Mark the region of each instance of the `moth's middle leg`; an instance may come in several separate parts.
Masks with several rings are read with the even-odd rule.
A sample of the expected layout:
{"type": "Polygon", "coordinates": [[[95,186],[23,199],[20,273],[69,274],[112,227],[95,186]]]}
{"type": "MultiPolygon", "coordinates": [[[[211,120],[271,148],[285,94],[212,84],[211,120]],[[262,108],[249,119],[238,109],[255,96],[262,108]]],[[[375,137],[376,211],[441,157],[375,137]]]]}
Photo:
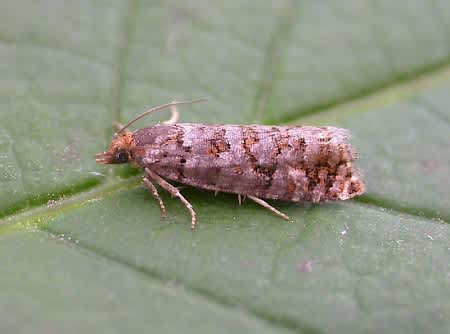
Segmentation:
{"type": "Polygon", "coordinates": [[[170,193],[173,197],[178,197],[182,203],[186,206],[191,215],[191,227],[190,225],[191,230],[194,230],[196,226],[196,214],[192,206],[186,199],[179,191],[179,189],[178,189],[169,183],[157,174],[152,171],[148,168],[145,168],[145,172],[147,177],[152,180],[154,181],[164,189],[170,193]]]}
{"type": "Polygon", "coordinates": [[[238,193],[237,195],[238,197],[238,202],[240,206],[244,200],[245,201],[247,195],[245,194],[242,195],[238,193]]]}

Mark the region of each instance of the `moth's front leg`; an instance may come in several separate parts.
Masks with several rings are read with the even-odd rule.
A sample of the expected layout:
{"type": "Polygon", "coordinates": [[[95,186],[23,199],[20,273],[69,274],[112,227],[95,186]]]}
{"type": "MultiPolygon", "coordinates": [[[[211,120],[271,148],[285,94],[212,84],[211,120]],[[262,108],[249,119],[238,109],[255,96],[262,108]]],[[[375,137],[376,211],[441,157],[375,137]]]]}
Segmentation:
{"type": "Polygon", "coordinates": [[[117,121],[113,121],[113,127],[117,129],[115,130],[119,130],[123,128],[123,124],[117,121]]]}
{"type": "Polygon", "coordinates": [[[150,178],[149,179],[154,181],[164,189],[170,193],[173,197],[178,197],[182,203],[186,206],[191,215],[191,225],[190,227],[193,231],[196,227],[196,214],[191,204],[184,197],[179,191],[179,189],[178,189],[169,183],[157,174],[152,171],[148,168],[145,168],[146,177],[150,178]]]}
{"type": "Polygon", "coordinates": [[[150,192],[158,202],[159,204],[162,218],[165,219],[167,218],[167,214],[165,206],[155,186],[147,175],[146,174],[143,178],[143,181],[145,185],[150,192]]]}
{"type": "MultiPolygon", "coordinates": [[[[177,107],[174,105],[172,105],[170,111],[171,109],[171,118],[168,120],[163,122],[163,124],[172,125],[177,123],[179,119],[179,112],[177,111],[177,107]]],[[[121,130],[124,126],[123,124],[117,121],[113,121],[113,125],[116,130],[121,130]]],[[[171,101],[174,103],[176,103],[176,101],[171,101]]]]}
{"type": "MultiPolygon", "coordinates": [[[[171,109],[171,118],[168,120],[163,122],[163,124],[170,125],[176,124],[178,122],[179,118],[179,113],[178,113],[176,105],[172,105],[170,111],[171,109]]],[[[176,103],[176,101],[171,101],[174,103],[176,103]]]]}

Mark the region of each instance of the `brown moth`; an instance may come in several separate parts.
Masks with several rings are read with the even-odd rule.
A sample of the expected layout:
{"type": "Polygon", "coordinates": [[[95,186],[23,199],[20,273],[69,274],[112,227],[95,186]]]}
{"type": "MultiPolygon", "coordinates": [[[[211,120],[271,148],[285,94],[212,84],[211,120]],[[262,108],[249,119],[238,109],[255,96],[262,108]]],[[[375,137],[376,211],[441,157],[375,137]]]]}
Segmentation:
{"type": "Polygon", "coordinates": [[[115,134],[108,150],[96,155],[96,162],[104,164],[115,164],[130,163],[144,170],[143,183],[159,203],[162,217],[166,218],[166,209],[154,183],[158,185],[182,201],[191,214],[191,230],[196,228],[196,214],[192,206],[175,186],[166,181],[170,180],[200,188],[237,194],[240,204],[242,196],[247,197],[285,219],[290,218],[262,199],[270,199],[297,202],[303,201],[314,202],[345,200],[364,193],[365,186],[353,162],[357,158],[348,141],[349,135],[348,130],[332,127],[296,126],[226,125],[213,125],[190,123],[177,123],[178,117],[176,106],[201,101],[197,101],[173,102],[152,108],[132,120],[124,126],[116,123],[118,130],[115,134]],[[131,132],[125,129],[131,124],[148,114],[169,107],[172,111],[172,118],[168,121],[131,132]]]}

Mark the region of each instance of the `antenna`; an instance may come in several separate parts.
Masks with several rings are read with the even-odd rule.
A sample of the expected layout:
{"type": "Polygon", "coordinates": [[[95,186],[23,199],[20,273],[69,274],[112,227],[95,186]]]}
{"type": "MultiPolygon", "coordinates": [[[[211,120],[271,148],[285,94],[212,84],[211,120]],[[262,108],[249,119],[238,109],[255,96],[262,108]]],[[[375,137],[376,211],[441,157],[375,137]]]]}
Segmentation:
{"type": "Polygon", "coordinates": [[[146,111],[132,119],[116,132],[116,134],[118,134],[125,130],[127,128],[132,124],[142,118],[154,112],[158,111],[174,106],[180,105],[191,104],[199,102],[204,102],[208,100],[203,98],[199,99],[187,101],[175,101],[157,106],[154,107],[146,111]]]}

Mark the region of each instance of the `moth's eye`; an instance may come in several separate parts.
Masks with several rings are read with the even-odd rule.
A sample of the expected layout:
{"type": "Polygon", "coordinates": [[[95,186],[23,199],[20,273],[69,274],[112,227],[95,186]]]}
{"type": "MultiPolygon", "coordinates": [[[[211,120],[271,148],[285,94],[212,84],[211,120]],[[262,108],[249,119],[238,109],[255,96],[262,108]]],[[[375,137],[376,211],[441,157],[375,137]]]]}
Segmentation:
{"type": "Polygon", "coordinates": [[[122,163],[126,163],[128,160],[128,153],[125,151],[118,151],[116,154],[116,158],[117,162],[122,163]]]}

